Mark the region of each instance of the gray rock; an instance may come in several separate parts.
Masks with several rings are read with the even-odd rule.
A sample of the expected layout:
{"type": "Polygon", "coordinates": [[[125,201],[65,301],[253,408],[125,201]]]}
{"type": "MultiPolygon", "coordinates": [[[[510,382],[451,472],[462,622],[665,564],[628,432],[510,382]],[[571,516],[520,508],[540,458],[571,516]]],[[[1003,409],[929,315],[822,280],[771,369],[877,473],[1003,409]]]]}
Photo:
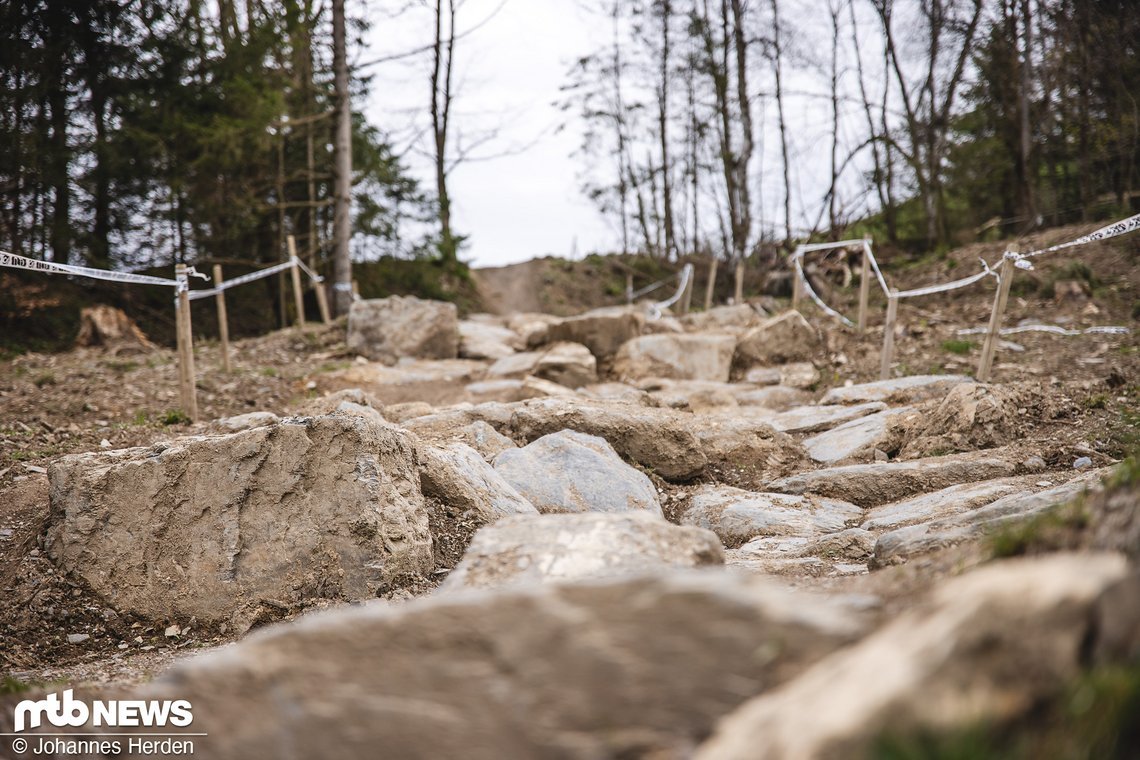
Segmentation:
{"type": "Polygon", "coordinates": [[[492,402],[509,403],[535,398],[556,397],[572,397],[577,395],[574,391],[563,385],[532,376],[519,379],[514,378],[482,381],[467,385],[465,391],[472,402],[479,404],[492,402]]]}
{"type": "Polygon", "coordinates": [[[387,421],[378,408],[381,404],[361,389],[355,388],[337,391],[309,402],[303,409],[303,413],[307,416],[318,416],[330,414],[341,414],[362,417],[376,423],[383,424],[387,421]]]}
{"type": "Polygon", "coordinates": [[[435,497],[459,511],[473,510],[484,520],[489,522],[505,516],[524,514],[537,514],[537,510],[494,470],[480,455],[478,451],[463,443],[455,443],[442,447],[425,446],[421,450],[421,487],[424,494],[435,497]]]}
{"type": "Polygon", "coordinates": [[[784,386],[801,389],[813,389],[820,381],[821,375],[818,369],[810,362],[796,362],[780,366],[780,377],[779,384],[784,386]]]}
{"type": "Polygon", "coordinates": [[[542,355],[542,351],[527,351],[506,356],[497,360],[487,368],[487,377],[493,380],[497,379],[512,378],[520,379],[533,374],[538,362],[542,355]]]}
{"type": "Polygon", "coordinates": [[[615,354],[623,343],[641,334],[645,321],[644,316],[635,310],[622,307],[611,307],[589,311],[582,315],[565,319],[549,326],[548,335],[550,341],[567,341],[586,345],[598,360],[607,360],[615,354]]]}
{"type": "Polygon", "coordinates": [[[597,382],[597,360],[587,347],[577,343],[559,342],[554,344],[541,354],[535,365],[533,374],[538,377],[572,389],[576,389],[597,382]]]}
{"type": "Polygon", "coordinates": [[[880,402],[871,402],[866,404],[852,405],[819,405],[799,406],[780,413],[771,413],[763,418],[776,430],[789,433],[811,433],[829,430],[838,426],[887,409],[886,405],[880,402]]]}
{"type": "Polygon", "coordinates": [[[769,484],[770,490],[788,493],[813,493],[849,501],[865,509],[905,498],[916,493],[932,491],[956,484],[1009,476],[1014,472],[1014,465],[1001,456],[1001,450],[934,457],[922,460],[850,465],[822,469],[783,478],[769,484]]]}
{"type": "Polygon", "coordinates": [[[1082,642],[1087,635],[1090,609],[1103,590],[1125,574],[1125,563],[1119,555],[1082,554],[995,563],[943,583],[928,605],[904,614],[852,647],[841,649],[783,687],[750,701],[719,723],[715,735],[696,752],[698,760],[785,758],[861,757],[869,754],[872,741],[883,734],[955,731],[980,724],[1003,725],[1053,695],[1081,671],[1082,642]]]}
{"type": "Polygon", "coordinates": [[[651,377],[728,382],[736,339],[729,334],[702,333],[698,334],[662,334],[637,337],[623,344],[614,358],[613,372],[619,377],[633,380],[651,377]]]}
{"type": "Polygon", "coordinates": [[[90,634],[84,633],[76,633],[72,634],[68,634],[67,639],[68,643],[75,644],[80,644],[86,642],[91,638],[90,634]]]}
{"type": "Polygon", "coordinates": [[[862,527],[869,530],[884,530],[939,518],[978,508],[1007,495],[1024,492],[1024,486],[1015,480],[1004,479],[977,483],[959,484],[929,493],[925,493],[905,500],[877,507],[868,512],[862,527]]]}
{"type": "Polygon", "coordinates": [[[955,385],[974,382],[970,377],[955,375],[923,375],[878,381],[830,389],[819,402],[823,404],[842,404],[878,401],[902,403],[912,403],[942,396],[949,392],[955,385]]]}
{"type": "Polygon", "coordinates": [[[876,542],[873,562],[877,566],[899,564],[916,555],[979,537],[1003,523],[1025,520],[1053,507],[1071,500],[1087,490],[1097,490],[1101,484],[1101,479],[1108,470],[1099,470],[1077,476],[1063,485],[1035,493],[1022,491],[997,499],[982,507],[950,515],[923,523],[902,528],[880,535],[876,542]]]}
{"type": "Polygon", "coordinates": [[[707,311],[693,312],[681,317],[679,321],[686,330],[694,332],[701,332],[737,328],[741,329],[754,325],[762,319],[766,318],[767,314],[757,311],[751,304],[734,304],[736,305],[715,306],[707,311]]]}
{"type": "Polygon", "coordinates": [[[512,440],[501,434],[491,426],[482,420],[478,420],[461,429],[453,439],[465,443],[477,451],[485,461],[490,462],[500,453],[506,450],[516,448],[516,444],[512,440]]]}
{"type": "Polygon", "coordinates": [[[804,440],[803,444],[809,455],[814,461],[827,464],[832,464],[870,455],[878,448],[893,448],[889,445],[890,427],[895,419],[914,412],[913,408],[905,407],[896,409],[890,409],[868,415],[859,419],[855,419],[804,440]]]}
{"type": "Polygon", "coordinates": [[[1073,468],[1077,470],[1081,470],[1089,468],[1093,465],[1091,458],[1084,456],[1076,459],[1073,464],[1073,468]]]}
{"type": "Polygon", "coordinates": [[[1039,456],[1030,456],[1021,463],[1022,468],[1029,472],[1042,472],[1047,469],[1047,463],[1039,456]]]}
{"type": "Polygon", "coordinates": [[[422,360],[402,359],[392,366],[376,363],[357,364],[344,370],[325,375],[330,381],[354,386],[364,389],[384,406],[414,402],[421,402],[440,405],[453,403],[463,398],[465,385],[482,378],[486,368],[485,362],[464,359],[436,360],[422,360]]]}
{"type": "Polygon", "coordinates": [[[571,430],[563,430],[537,439],[523,448],[504,451],[494,461],[494,469],[541,512],[624,512],[634,510],[647,510],[658,515],[662,514],[656,491],[646,475],[624,463],[606,440],[571,430]]]}
{"type": "Polygon", "coordinates": [[[276,423],[280,419],[276,414],[265,411],[259,411],[218,419],[212,425],[221,432],[237,432],[276,423]]]}
{"type": "Polygon", "coordinates": [[[426,301],[410,296],[393,296],[383,299],[353,301],[348,320],[347,346],[349,350],[373,360],[391,365],[403,357],[438,359],[457,358],[459,346],[458,314],[456,304],[439,301],[426,301]]]}
{"type": "Polygon", "coordinates": [[[272,627],[230,647],[180,663],[157,680],[127,695],[139,699],[186,699],[194,705],[194,730],[208,732],[210,741],[195,742],[195,757],[205,760],[331,757],[462,758],[473,760],[532,757],[588,758],[686,755],[712,729],[717,719],[750,697],[789,681],[804,669],[857,636],[862,627],[849,611],[823,601],[798,597],[760,579],[745,579],[713,571],[676,571],[635,579],[535,586],[492,593],[477,591],[440,595],[397,605],[374,604],[314,614],[293,624],[272,627]]]}
{"type": "Polygon", "coordinates": [[[810,360],[823,350],[823,344],[817,331],[796,311],[789,311],[765,321],[744,333],[736,345],[735,362],[745,367],[757,364],[764,365],[775,365],[810,360]]]}
{"type": "Polygon", "coordinates": [[[779,410],[785,410],[808,403],[811,399],[811,395],[803,390],[776,385],[777,386],[743,390],[735,394],[735,398],[740,406],[753,406],[779,410]]]}
{"type": "Polygon", "coordinates": [[[690,424],[708,461],[709,468],[721,482],[753,488],[778,476],[797,469],[806,464],[806,456],[802,446],[786,434],[777,432],[765,422],[729,410],[724,412],[693,415],[690,424]]]}
{"type": "Polygon", "coordinates": [[[460,338],[459,356],[463,358],[476,359],[495,360],[512,355],[518,350],[525,347],[521,337],[513,331],[503,326],[480,321],[462,320],[458,324],[460,338]]]}
{"type": "Polygon", "coordinates": [[[811,541],[802,551],[802,555],[823,557],[832,560],[840,559],[859,562],[865,562],[872,557],[876,537],[870,531],[859,528],[849,528],[811,541]]]}
{"type": "Polygon", "coordinates": [[[115,609],[153,619],[188,618],[216,621],[240,614],[267,597],[292,605],[319,598],[365,600],[405,578],[432,569],[432,542],[419,483],[414,440],[403,431],[353,416],[288,419],[278,424],[227,435],[186,437],[156,447],[71,455],[56,460],[50,468],[51,509],[46,538],[47,552],[60,569],[82,578],[115,609]]]}
{"type": "Polygon", "coordinates": [[[460,562],[439,590],[446,591],[468,588],[497,588],[528,583],[566,582],[634,574],[658,573],[669,568],[688,568],[723,564],[723,552],[718,538],[707,530],[673,525],[647,512],[628,512],[620,514],[585,513],[506,518],[479,530],[460,562]]]}
{"type": "Polygon", "coordinates": [[[826,498],[769,493],[755,493],[731,487],[709,485],[695,491],[680,523],[712,530],[730,548],[739,546],[758,536],[791,536],[812,537],[824,533],[838,532],[862,518],[862,509],[848,503],[826,498]]]}

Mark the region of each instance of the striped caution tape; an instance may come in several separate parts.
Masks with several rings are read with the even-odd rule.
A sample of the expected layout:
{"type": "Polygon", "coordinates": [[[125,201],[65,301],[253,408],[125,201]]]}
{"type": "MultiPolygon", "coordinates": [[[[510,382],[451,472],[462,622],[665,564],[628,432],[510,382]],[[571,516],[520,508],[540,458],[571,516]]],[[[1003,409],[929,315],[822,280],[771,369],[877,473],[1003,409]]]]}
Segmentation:
{"type": "Polygon", "coordinates": [[[1140,213],[1131,217],[1118,221],[1068,242],[1059,244],[1042,249],[1025,253],[1013,252],[1006,252],[1004,257],[1013,259],[1018,268],[1026,270],[1033,270],[1033,264],[1028,259],[1060,250],[1081,245],[1100,240],[1108,239],[1130,233],[1140,228],[1140,213]]]}
{"type": "MultiPolygon", "coordinates": [[[[1053,325],[1026,325],[1014,327],[1001,328],[1000,335],[1008,335],[1029,332],[1040,332],[1068,336],[1073,336],[1095,334],[1130,334],[1131,329],[1123,326],[1095,326],[1083,329],[1072,330],[1053,325]]],[[[979,328],[964,328],[956,331],[958,335],[985,334],[989,328],[981,327],[979,328]]]]}
{"type": "Polygon", "coordinates": [[[189,296],[191,300],[196,300],[215,296],[228,289],[264,278],[293,267],[293,259],[276,265],[225,281],[213,288],[207,289],[190,291],[189,296]]]}
{"type": "MultiPolygon", "coordinates": [[[[18,268],[45,273],[70,275],[115,282],[122,282],[138,284],[161,285],[171,287],[178,287],[177,280],[125,272],[99,269],[65,264],[28,258],[0,250],[0,266],[14,268],[18,268]]],[[[194,272],[196,276],[205,277],[199,273],[194,272]]]]}
{"type": "Polygon", "coordinates": [[[802,264],[802,258],[803,248],[797,250],[793,257],[793,261],[796,274],[805,292],[822,311],[831,316],[839,320],[848,327],[854,327],[855,323],[850,320],[837,311],[828,306],[816,293],[810,284],[804,272],[802,264]]]}

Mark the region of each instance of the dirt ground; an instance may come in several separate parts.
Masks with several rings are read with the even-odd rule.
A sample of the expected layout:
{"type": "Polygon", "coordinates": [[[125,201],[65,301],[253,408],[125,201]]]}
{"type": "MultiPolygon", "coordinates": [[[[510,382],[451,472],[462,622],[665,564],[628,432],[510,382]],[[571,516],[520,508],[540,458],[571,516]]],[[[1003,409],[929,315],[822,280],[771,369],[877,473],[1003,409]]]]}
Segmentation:
{"type": "MultiPolygon", "coordinates": [[[[190,625],[171,631],[164,621],[124,620],[81,584],[59,574],[42,554],[39,542],[48,513],[47,467],[54,458],[67,453],[145,445],[201,429],[179,417],[175,357],[168,349],[115,356],[94,348],[58,354],[26,354],[0,363],[0,694],[9,682],[127,683],[146,679],[182,656],[227,643],[227,636],[190,625]]],[[[1132,334],[1064,336],[1031,332],[1010,337],[997,354],[994,381],[1017,385],[1025,400],[1016,426],[1007,432],[1008,444],[1045,459],[1050,468],[1070,467],[1073,456],[1088,455],[1100,466],[1120,458],[1140,441],[1140,236],[1125,243],[1091,245],[1078,254],[1042,260],[1034,272],[1018,272],[1005,324],[1034,319],[1068,328],[1123,324],[1132,334]],[[1049,403],[1032,403],[1034,392],[1049,403]]],[[[234,370],[223,373],[218,343],[207,340],[196,346],[200,410],[203,421],[260,409],[289,414],[320,392],[322,375],[350,367],[353,359],[345,350],[343,320],[331,326],[282,331],[234,343],[234,370]]],[[[968,290],[903,303],[899,315],[894,374],[974,374],[982,337],[957,335],[959,329],[983,326],[989,315],[994,287],[988,280],[968,290]]],[[[806,306],[804,314],[827,334],[828,356],[817,363],[821,373],[816,396],[833,386],[878,379],[883,300],[874,298],[870,330],[862,336],[806,306]]],[[[877,594],[900,602],[935,580],[975,562],[970,549],[953,549],[860,578],[820,579],[802,584],[813,588],[877,594]]],[[[883,258],[891,284],[906,288],[970,274],[979,255],[995,259],[1001,245],[978,245],[908,266],[883,258]]],[[[535,295],[550,265],[533,263],[478,279],[484,295],[501,311],[551,309],[535,295]]],[[[834,306],[853,316],[858,283],[846,289],[833,286],[828,296],[834,306]]],[[[670,486],[665,493],[666,512],[685,498],[685,487],[670,486]]],[[[1039,243],[1068,239],[1088,228],[1053,231],[1039,243]]],[[[468,531],[461,525],[446,550],[456,555],[468,531]]]]}

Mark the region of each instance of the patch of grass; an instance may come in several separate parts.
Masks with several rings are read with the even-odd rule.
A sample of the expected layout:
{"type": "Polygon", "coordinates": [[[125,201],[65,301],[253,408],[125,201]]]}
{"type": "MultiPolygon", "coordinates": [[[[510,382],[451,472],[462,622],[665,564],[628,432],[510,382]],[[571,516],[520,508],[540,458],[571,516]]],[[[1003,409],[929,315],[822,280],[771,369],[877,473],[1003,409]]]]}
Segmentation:
{"type": "Polygon", "coordinates": [[[38,388],[42,388],[47,385],[55,385],[57,382],[56,378],[53,372],[48,371],[40,374],[33,378],[32,383],[38,388]]]}
{"type": "Polygon", "coordinates": [[[28,692],[33,688],[32,685],[28,684],[10,676],[5,675],[0,681],[0,696],[18,694],[28,692]]]}
{"type": "Polygon", "coordinates": [[[131,371],[139,367],[139,363],[132,361],[123,361],[111,360],[104,362],[104,366],[112,370],[121,374],[131,371]]]}
{"type": "Polygon", "coordinates": [[[993,558],[1003,558],[1054,551],[1070,548],[1074,541],[1074,537],[1089,525],[1091,517],[1085,506],[1083,496],[1068,503],[1045,511],[1027,520],[1008,522],[998,527],[987,537],[993,558]]]}
{"type": "Polygon", "coordinates": [[[951,339],[942,342],[941,346],[944,351],[958,355],[965,355],[975,348],[976,344],[972,341],[960,339],[951,339]]]}
{"type": "Polygon", "coordinates": [[[1088,410],[1103,409],[1107,407],[1109,400],[1108,394],[1104,393],[1098,393],[1085,398],[1082,403],[1083,407],[1088,410]]]}
{"type": "Polygon", "coordinates": [[[163,414],[160,419],[163,425],[169,426],[179,424],[188,424],[190,421],[189,417],[181,410],[170,410],[163,414]]]}
{"type": "Polygon", "coordinates": [[[270,367],[264,367],[259,370],[259,374],[265,377],[278,377],[278,372],[276,368],[270,367]]]}
{"type": "Polygon", "coordinates": [[[325,373],[332,372],[348,368],[352,363],[348,361],[341,361],[337,362],[326,362],[320,365],[317,370],[318,372],[325,373]]]}
{"type": "Polygon", "coordinates": [[[149,422],[149,415],[143,410],[138,410],[133,419],[133,424],[137,426],[146,426],[149,422]]]}

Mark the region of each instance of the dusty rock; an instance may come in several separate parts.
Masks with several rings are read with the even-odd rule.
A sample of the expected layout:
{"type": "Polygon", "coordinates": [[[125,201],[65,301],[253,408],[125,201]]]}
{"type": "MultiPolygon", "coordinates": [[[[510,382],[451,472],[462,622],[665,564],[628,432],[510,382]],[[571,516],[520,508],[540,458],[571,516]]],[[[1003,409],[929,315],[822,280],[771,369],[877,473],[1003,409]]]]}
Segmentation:
{"type": "Polygon", "coordinates": [[[830,389],[820,400],[820,404],[835,404],[862,403],[874,401],[901,403],[913,403],[945,395],[956,385],[973,382],[970,377],[953,375],[923,375],[878,381],[830,389]]]}
{"type": "Polygon", "coordinates": [[[679,380],[652,378],[641,382],[639,386],[650,392],[651,399],[656,406],[678,409],[684,409],[696,412],[726,407],[734,407],[739,406],[734,395],[740,391],[737,385],[724,382],[693,380],[679,380]]]}
{"type": "Polygon", "coordinates": [[[487,368],[487,375],[488,379],[521,378],[534,373],[538,362],[542,355],[542,351],[527,351],[509,355],[498,359],[487,368]]]}
{"type": "Polygon", "coordinates": [[[736,348],[735,357],[736,363],[744,367],[756,364],[773,365],[809,360],[821,352],[823,345],[817,332],[797,311],[789,311],[765,321],[744,333],[740,338],[736,348]]]}
{"type": "Polygon", "coordinates": [[[425,402],[405,402],[401,403],[388,405],[383,408],[383,413],[386,419],[394,423],[399,424],[411,419],[424,416],[429,415],[435,412],[435,407],[425,402]]]}
{"type": "Polygon", "coordinates": [[[965,483],[918,495],[905,500],[877,507],[868,512],[862,527],[871,530],[884,530],[939,518],[977,508],[1005,496],[1025,491],[1025,486],[1014,479],[1000,479],[978,483],[965,483]]]}
{"type": "Polygon", "coordinates": [[[829,534],[809,542],[802,551],[803,555],[826,557],[830,559],[839,559],[856,562],[865,562],[872,556],[875,542],[875,535],[870,531],[860,528],[848,528],[848,529],[829,534]]]}
{"type": "Polygon", "coordinates": [[[551,346],[540,355],[535,364],[533,374],[538,377],[572,389],[576,389],[597,382],[597,360],[587,347],[579,343],[557,342],[551,346]]]}
{"type": "Polygon", "coordinates": [[[492,402],[507,403],[518,402],[533,398],[558,397],[573,397],[577,395],[573,390],[563,385],[532,376],[527,376],[521,379],[488,380],[470,384],[465,387],[466,395],[476,404],[492,402]]]}
{"type": "Polygon", "coordinates": [[[875,544],[874,565],[881,566],[900,563],[918,554],[953,545],[979,536],[1003,523],[1027,519],[1043,511],[1071,500],[1087,490],[1097,490],[1106,471],[1094,471],[1076,477],[1062,485],[1035,493],[1023,491],[999,498],[980,508],[963,511],[923,523],[897,529],[879,536],[875,544]]]}
{"type": "Polygon", "coordinates": [[[763,420],[754,420],[729,410],[717,413],[693,415],[691,429],[696,436],[708,461],[710,470],[724,483],[752,488],[804,466],[807,460],[803,446],[786,434],[777,432],[763,420]]]}
{"type": "Polygon", "coordinates": [[[578,390],[586,397],[597,400],[626,402],[638,405],[653,406],[652,400],[647,392],[639,388],[623,383],[610,382],[606,383],[593,384],[578,390]]]}
{"type": "Polygon", "coordinates": [[[506,326],[520,336],[524,348],[535,348],[548,342],[550,325],[558,323],[561,319],[552,315],[540,313],[521,313],[511,315],[507,320],[506,326]]]}
{"type": "Polygon", "coordinates": [[[701,332],[731,328],[745,328],[755,324],[768,315],[757,311],[751,304],[734,304],[736,305],[715,306],[707,311],[695,312],[682,316],[679,320],[682,326],[688,331],[701,332]]]}
{"type": "Polygon", "coordinates": [[[347,341],[348,349],[372,360],[391,365],[404,357],[435,359],[457,358],[460,340],[456,305],[447,302],[422,300],[411,296],[392,296],[388,298],[354,301],[349,313],[347,341]]]}
{"type": "Polygon", "coordinates": [[[929,458],[923,460],[851,465],[822,469],[782,478],[769,484],[771,490],[788,493],[812,493],[846,500],[865,508],[899,500],[916,493],[932,491],[956,484],[1011,476],[1016,468],[998,452],[980,452],[929,458]]]}
{"type": "Polygon", "coordinates": [[[811,389],[817,385],[821,379],[820,371],[810,362],[796,362],[780,366],[780,377],[779,384],[784,386],[801,389],[811,389]]]}
{"type": "Polygon", "coordinates": [[[646,512],[629,512],[620,514],[564,514],[507,518],[479,530],[461,561],[442,586],[441,591],[469,588],[492,588],[542,582],[566,582],[634,574],[657,573],[669,568],[688,568],[723,564],[723,553],[719,539],[707,530],[673,525],[646,512]]]}
{"type": "Polygon", "coordinates": [[[459,430],[453,439],[466,444],[478,452],[485,461],[490,462],[501,452],[510,449],[516,448],[516,444],[509,438],[501,434],[484,421],[478,420],[459,430]]]}
{"type": "Polygon", "coordinates": [[[580,400],[540,399],[527,402],[513,409],[509,427],[518,438],[530,441],[565,428],[604,438],[621,455],[654,471],[666,480],[685,480],[693,478],[703,471],[708,461],[701,444],[692,431],[692,417],[683,413],[628,404],[580,400]]]}
{"type": "Polygon", "coordinates": [[[752,366],[744,374],[742,378],[744,382],[757,385],[776,385],[781,382],[781,367],[752,366]]]}
{"type": "Polygon", "coordinates": [[[874,449],[892,450],[898,447],[891,445],[891,422],[914,413],[913,408],[905,407],[896,409],[888,409],[855,419],[804,440],[803,444],[809,455],[816,462],[831,464],[859,458],[873,458],[874,449]]]}
{"type": "MultiPolygon", "coordinates": [[[[775,430],[790,433],[813,433],[831,429],[835,427],[886,409],[886,405],[880,402],[848,406],[844,405],[811,405],[795,407],[784,412],[774,413],[763,410],[763,416],[757,418],[768,422],[775,430]]],[[[747,410],[741,413],[749,413],[747,410]]]]}
{"type": "Polygon", "coordinates": [[[711,530],[730,548],[739,546],[758,536],[813,536],[840,531],[862,518],[863,513],[861,509],[849,503],[827,498],[769,493],[757,493],[726,486],[710,485],[702,487],[692,495],[688,509],[682,514],[681,523],[711,530]]]}
{"type": "Polygon", "coordinates": [[[523,340],[516,332],[505,327],[480,321],[463,320],[458,323],[460,340],[458,354],[461,358],[495,360],[509,356],[526,346],[523,340]]]}
{"type": "Polygon", "coordinates": [[[187,699],[194,705],[194,729],[210,733],[210,741],[196,744],[196,758],[280,758],[284,747],[296,757],[373,757],[381,747],[385,756],[404,758],[619,757],[684,756],[711,730],[716,719],[752,696],[785,682],[856,635],[860,629],[850,613],[821,601],[807,602],[761,580],[746,580],[711,571],[676,571],[651,577],[570,585],[531,586],[491,594],[473,591],[429,597],[398,606],[375,604],[312,615],[292,625],[271,628],[234,646],[182,664],[130,696],[143,699],[187,699]]]}
{"type": "Polygon", "coordinates": [[[463,443],[454,443],[444,447],[424,446],[421,450],[421,487],[424,494],[435,497],[459,512],[473,510],[483,520],[489,522],[505,516],[524,514],[537,514],[535,507],[523,497],[492,468],[475,449],[463,443]]]}
{"type": "Polygon", "coordinates": [[[203,620],[223,620],[268,597],[293,605],[313,599],[368,599],[406,577],[431,570],[431,539],[419,484],[414,440],[403,431],[355,417],[335,416],[300,418],[229,435],[187,437],[153,447],[64,456],[50,466],[51,512],[46,538],[47,553],[61,569],[81,577],[115,609],[158,620],[195,616],[203,620]]]}
{"type": "Polygon", "coordinates": [[[438,360],[402,359],[392,366],[376,363],[360,364],[326,375],[327,380],[342,386],[349,386],[363,389],[385,406],[413,402],[448,404],[461,397],[465,386],[484,377],[486,366],[484,362],[464,359],[438,360]]]}
{"type": "Polygon", "coordinates": [[[213,422],[212,426],[220,432],[236,432],[272,424],[278,422],[280,418],[275,413],[264,411],[258,411],[219,419],[213,422]]]}
{"type": "Polygon", "coordinates": [[[644,316],[639,312],[623,307],[614,307],[593,310],[579,316],[565,319],[549,326],[548,334],[551,341],[567,341],[586,345],[598,360],[607,360],[614,355],[623,343],[641,334],[645,321],[644,316]]]}
{"type": "Polygon", "coordinates": [[[380,410],[381,406],[379,402],[361,389],[344,389],[314,400],[303,406],[303,414],[310,416],[318,416],[330,414],[340,414],[358,416],[382,424],[386,421],[380,410]]]}
{"type": "Polygon", "coordinates": [[[647,510],[657,515],[662,515],[656,491],[646,475],[624,463],[607,440],[571,430],[565,430],[543,436],[522,448],[506,450],[494,459],[495,470],[542,513],[623,512],[633,510],[647,510]]]}
{"type": "MultiPolygon", "coordinates": [[[[903,426],[900,457],[911,458],[927,455],[933,451],[960,451],[994,447],[1008,443],[1018,438],[1030,406],[1038,406],[1018,388],[974,383],[955,385],[941,402],[930,402],[922,408],[922,414],[903,426]]],[[[1040,396],[1039,389],[1033,388],[1028,395],[1040,396]]]]}
{"type": "Polygon", "coordinates": [[[631,380],[653,377],[728,382],[736,339],[729,334],[701,333],[672,335],[668,334],[648,335],[635,338],[623,344],[614,358],[613,372],[619,377],[631,380]]]}
{"type": "Polygon", "coordinates": [[[811,400],[810,394],[802,390],[776,385],[776,386],[747,390],[734,394],[739,406],[755,406],[778,410],[784,410],[807,403],[811,400]]]}
{"type": "Polygon", "coordinates": [[[1101,592],[1126,572],[1121,556],[1086,554],[1001,562],[948,581],[936,590],[929,608],[908,612],[851,648],[836,652],[788,684],[751,701],[720,722],[715,735],[696,754],[701,759],[861,757],[866,754],[873,739],[888,730],[894,733],[971,727],[981,721],[993,725],[1021,716],[1043,697],[1051,696],[1079,672],[1081,644],[1088,631],[1090,609],[1101,592]]]}

